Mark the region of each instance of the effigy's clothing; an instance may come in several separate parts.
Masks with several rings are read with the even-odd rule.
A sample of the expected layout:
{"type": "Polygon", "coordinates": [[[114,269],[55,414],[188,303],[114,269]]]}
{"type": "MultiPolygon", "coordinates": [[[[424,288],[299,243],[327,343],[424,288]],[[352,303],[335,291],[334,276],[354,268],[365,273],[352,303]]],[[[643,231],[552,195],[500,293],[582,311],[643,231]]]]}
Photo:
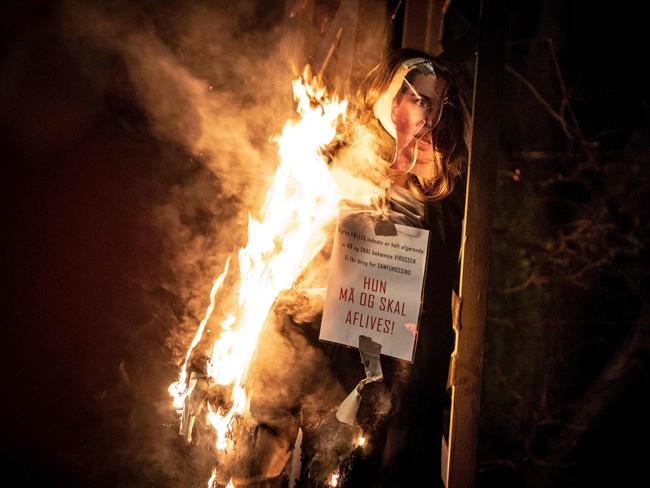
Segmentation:
{"type": "Polygon", "coordinates": [[[425,222],[426,214],[426,207],[425,203],[418,200],[408,190],[398,186],[392,186],[387,194],[390,212],[390,219],[393,223],[398,224],[406,225],[419,228],[426,228],[425,222]]]}
{"type": "MultiPolygon", "coordinates": [[[[368,440],[368,447],[358,450],[341,469],[344,477],[343,486],[365,488],[392,488],[422,486],[438,486],[440,482],[440,454],[443,429],[443,411],[447,396],[446,386],[449,361],[453,348],[453,333],[451,313],[451,295],[456,283],[462,211],[451,199],[426,204],[417,200],[409,191],[395,186],[388,194],[389,218],[393,223],[425,228],[430,232],[422,310],[415,356],[413,364],[384,356],[380,359],[385,380],[380,383],[369,383],[364,389],[357,419],[368,440]]],[[[321,346],[328,351],[331,368],[346,393],[351,391],[363,376],[358,350],[330,344],[321,346]]],[[[317,455],[318,436],[326,435],[322,428],[306,429],[303,444],[303,468],[301,487],[324,486],[318,462],[310,457],[317,455]]]]}

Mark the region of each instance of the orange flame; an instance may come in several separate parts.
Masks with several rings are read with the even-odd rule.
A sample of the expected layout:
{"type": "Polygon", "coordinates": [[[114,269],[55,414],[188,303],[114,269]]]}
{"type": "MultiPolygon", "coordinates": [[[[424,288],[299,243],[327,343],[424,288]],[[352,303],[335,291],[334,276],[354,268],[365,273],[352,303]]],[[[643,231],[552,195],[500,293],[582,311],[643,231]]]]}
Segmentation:
{"type": "MultiPolygon", "coordinates": [[[[280,162],[258,219],[249,214],[247,244],[238,251],[239,278],[235,306],[220,325],[218,339],[213,343],[207,370],[211,383],[231,386],[231,408],[226,412],[219,407],[216,411],[208,404],[208,419],[217,434],[216,447],[220,450],[226,449],[232,441],[229,437],[235,418],[247,412],[249,404],[245,381],[249,365],[257,347],[258,338],[275,300],[281,291],[290,288],[304,268],[322,248],[328,237],[322,229],[336,218],[340,193],[320,149],[335,137],[337,124],[347,108],[347,102],[328,98],[324,88],[317,86],[306,69],[304,76],[292,83],[300,119],[287,121],[277,141],[280,162]]],[[[187,390],[187,363],[193,350],[199,342],[209,319],[213,313],[218,296],[229,270],[229,260],[223,272],[214,283],[210,296],[210,304],[187,353],[179,379],[169,387],[176,409],[182,409],[187,390]]]]}

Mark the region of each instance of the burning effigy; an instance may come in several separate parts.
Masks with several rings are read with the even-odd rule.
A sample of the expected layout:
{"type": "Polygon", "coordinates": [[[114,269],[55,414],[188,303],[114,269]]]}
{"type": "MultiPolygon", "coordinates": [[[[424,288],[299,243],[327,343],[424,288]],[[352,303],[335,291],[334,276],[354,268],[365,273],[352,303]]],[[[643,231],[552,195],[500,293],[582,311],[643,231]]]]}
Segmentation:
{"type": "MultiPolygon", "coordinates": [[[[201,484],[242,487],[275,481],[291,485],[300,477],[300,486],[413,486],[436,483],[449,358],[453,345],[450,299],[456,268],[462,211],[449,199],[465,156],[463,109],[451,72],[425,53],[405,50],[389,55],[363,78],[370,65],[355,65],[348,92],[342,89],[346,76],[325,76],[327,61],[347,54],[357,42],[347,27],[368,22],[359,32],[357,61],[370,51],[376,61],[384,43],[384,6],[378,6],[375,23],[352,12],[353,1],[343,4],[323,37],[322,60],[314,77],[307,69],[289,85],[287,44],[299,50],[304,47],[286,40],[292,29],[269,29],[265,36],[248,39],[222,10],[201,6],[143,24],[139,12],[118,16],[75,4],[67,16],[75,38],[118,53],[153,135],[175,147],[199,169],[185,181],[170,174],[170,198],[161,203],[157,216],[174,246],[167,263],[174,278],[164,285],[188,312],[171,320],[169,360],[177,374],[165,378],[165,410],[177,420],[181,438],[199,465],[207,458],[214,468],[201,484]],[[293,89],[295,111],[291,110],[289,90],[293,89]]],[[[247,10],[246,21],[259,28],[256,10],[247,10]]],[[[298,10],[288,9],[284,21],[301,21],[298,10]]],[[[176,440],[164,459],[178,461],[176,440]]]]}
{"type": "MultiPolygon", "coordinates": [[[[344,115],[348,102],[328,98],[326,92],[307,71],[292,85],[300,120],[287,122],[277,142],[280,163],[262,209],[260,221],[249,217],[248,242],[234,257],[232,266],[227,262],[224,272],[216,279],[211,292],[211,303],[187,353],[179,380],[170,386],[176,408],[182,412],[181,431],[187,443],[191,442],[194,422],[205,406],[207,417],[215,432],[217,449],[236,466],[244,462],[241,446],[237,445],[237,432],[252,430],[245,425],[251,414],[251,401],[247,378],[262,329],[280,293],[291,288],[305,267],[324,246],[328,238],[326,230],[336,216],[340,192],[322,153],[322,147],[330,143],[335,136],[337,123],[344,115]],[[214,339],[199,356],[207,355],[207,361],[199,372],[189,373],[188,364],[198,345],[205,342],[204,335],[214,339]],[[224,283],[228,284],[227,298],[223,298],[224,283]]],[[[255,456],[262,472],[248,475],[233,471],[233,476],[245,481],[248,476],[267,478],[278,476],[286,463],[293,439],[279,439],[267,436],[272,444],[259,448],[255,456]],[[259,460],[260,452],[271,457],[263,462],[259,460]]]]}
{"type": "Polygon", "coordinates": [[[440,410],[443,369],[437,366],[450,352],[451,327],[438,334],[420,327],[423,301],[432,307],[427,313],[438,322],[448,322],[450,279],[445,231],[431,226],[447,224],[446,208],[431,206],[449,194],[460,171],[463,145],[453,140],[463,128],[457,96],[449,73],[430,58],[404,52],[371,72],[366,109],[349,116],[348,102],[328,93],[320,76],[312,76],[308,68],[292,83],[297,116],[289,119],[277,139],[278,165],[261,209],[249,214],[246,244],[230,256],[210,292],[210,302],[185,355],[178,379],[168,387],[180,419],[179,432],[187,444],[192,443],[197,423],[208,421],[216,463],[208,486],[244,486],[281,477],[294,480],[306,471],[311,478],[300,486],[341,486],[352,479],[350,466],[356,462],[363,466],[364,451],[374,451],[373,463],[380,458],[388,471],[401,472],[413,463],[405,451],[415,437],[432,433],[429,425],[438,421],[429,409],[440,410]],[[432,271],[438,275],[433,299],[424,286],[432,271]],[[428,382],[438,383],[435,394],[421,390],[428,382]],[[432,249],[439,257],[430,260],[432,249]]]}

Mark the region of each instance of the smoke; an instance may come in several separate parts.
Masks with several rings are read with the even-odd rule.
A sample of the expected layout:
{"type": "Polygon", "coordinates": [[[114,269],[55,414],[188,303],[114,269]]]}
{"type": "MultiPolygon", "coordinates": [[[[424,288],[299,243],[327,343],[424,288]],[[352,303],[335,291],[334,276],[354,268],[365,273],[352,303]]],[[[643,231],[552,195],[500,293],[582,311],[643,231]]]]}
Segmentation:
{"type": "MultiPolygon", "coordinates": [[[[286,54],[279,18],[261,25],[261,2],[239,2],[225,7],[196,2],[189,8],[181,4],[164,7],[144,4],[130,9],[93,7],[81,2],[69,2],[64,10],[63,25],[70,45],[86,56],[88,51],[106,57],[115,57],[127,73],[130,93],[146,115],[149,129],[164,145],[179,147],[186,154],[166,195],[154,212],[155,222],[166,237],[166,254],[169,282],[162,284],[180,298],[188,312],[188,320],[177,328],[170,342],[176,360],[181,357],[203,314],[212,281],[220,271],[228,254],[244,243],[248,211],[259,209],[277,163],[277,156],[272,137],[278,133],[292,110],[290,80],[295,77],[286,54]]],[[[264,10],[265,19],[273,9],[264,10]]]]}
{"type": "Polygon", "coordinates": [[[178,145],[214,176],[211,180],[199,171],[182,175],[187,179],[173,188],[167,204],[162,205],[159,216],[160,224],[174,239],[180,249],[186,249],[187,257],[180,257],[179,273],[192,259],[204,259],[217,249],[229,251],[242,240],[242,224],[224,230],[229,221],[244,222],[246,211],[258,208],[277,162],[271,137],[279,132],[291,109],[290,81],[293,76],[283,52],[281,33],[278,29],[241,31],[256,13],[254,2],[237,2],[235,6],[217,7],[195,2],[189,9],[184,6],[110,10],[89,7],[84,3],[70,2],[64,12],[64,28],[72,44],[117,57],[123,64],[138,104],[146,114],[151,131],[165,144],[178,145]],[[210,222],[193,222],[202,212],[210,222]],[[206,242],[207,233],[213,234],[218,243],[206,242]],[[206,223],[223,228],[208,229],[206,223]]]}
{"type": "MultiPolygon", "coordinates": [[[[166,177],[163,194],[153,204],[153,221],[163,235],[164,282],[142,284],[156,310],[156,316],[139,325],[140,330],[161,329],[168,333],[165,346],[150,350],[145,336],[132,340],[133,355],[123,365],[124,387],[133,397],[128,420],[129,437],[116,462],[130,465],[124,484],[137,484],[145,480],[158,480],[171,485],[205,485],[213,455],[205,427],[197,425],[197,444],[186,449],[176,431],[177,421],[165,389],[177,374],[177,368],[207,307],[210,288],[229,254],[245,243],[247,214],[260,208],[278,161],[273,139],[293,112],[289,81],[295,77],[299,61],[289,56],[295,51],[283,29],[284,3],[246,1],[223,5],[201,2],[159,5],[155,2],[126,7],[122,3],[95,5],[79,2],[66,2],[62,11],[62,26],[67,44],[99,87],[110,83],[102,77],[116,66],[126,74],[125,90],[145,115],[147,131],[176,156],[175,168],[161,168],[166,177]],[[111,66],[98,71],[97,63],[111,66]]],[[[312,413],[305,420],[315,426],[326,419],[348,392],[332,375],[328,358],[314,341],[322,308],[329,253],[325,248],[299,280],[302,291],[290,291],[279,299],[277,324],[265,329],[253,372],[254,408],[262,422],[273,424],[273,418],[295,417],[300,408],[312,413]]],[[[346,181],[344,198],[367,204],[376,193],[382,163],[369,136],[360,129],[334,158],[333,171],[338,181],[346,181]]],[[[352,88],[378,59],[385,40],[383,5],[379,2],[365,2],[372,6],[364,14],[367,22],[357,37],[357,63],[352,74],[352,88]]],[[[316,448],[324,456],[336,445],[351,450],[350,428],[332,426],[316,448]]]]}

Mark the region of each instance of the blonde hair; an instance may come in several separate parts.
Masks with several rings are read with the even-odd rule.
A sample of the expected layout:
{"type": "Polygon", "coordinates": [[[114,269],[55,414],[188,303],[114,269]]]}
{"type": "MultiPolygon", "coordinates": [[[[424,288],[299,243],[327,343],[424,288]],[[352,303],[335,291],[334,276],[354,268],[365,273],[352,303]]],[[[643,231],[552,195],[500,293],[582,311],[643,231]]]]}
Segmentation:
{"type": "Polygon", "coordinates": [[[372,128],[377,137],[382,158],[390,162],[395,142],[373,115],[373,107],[375,103],[387,89],[393,77],[403,62],[408,59],[422,57],[433,63],[436,75],[446,80],[448,85],[445,97],[441,103],[441,114],[440,121],[432,135],[434,151],[434,177],[430,179],[409,175],[407,188],[419,201],[434,201],[441,200],[451,194],[467,158],[467,150],[464,136],[466,115],[459,91],[451,72],[444,66],[425,53],[410,49],[404,49],[390,54],[369,72],[361,86],[357,97],[358,117],[367,125],[372,128]]]}

